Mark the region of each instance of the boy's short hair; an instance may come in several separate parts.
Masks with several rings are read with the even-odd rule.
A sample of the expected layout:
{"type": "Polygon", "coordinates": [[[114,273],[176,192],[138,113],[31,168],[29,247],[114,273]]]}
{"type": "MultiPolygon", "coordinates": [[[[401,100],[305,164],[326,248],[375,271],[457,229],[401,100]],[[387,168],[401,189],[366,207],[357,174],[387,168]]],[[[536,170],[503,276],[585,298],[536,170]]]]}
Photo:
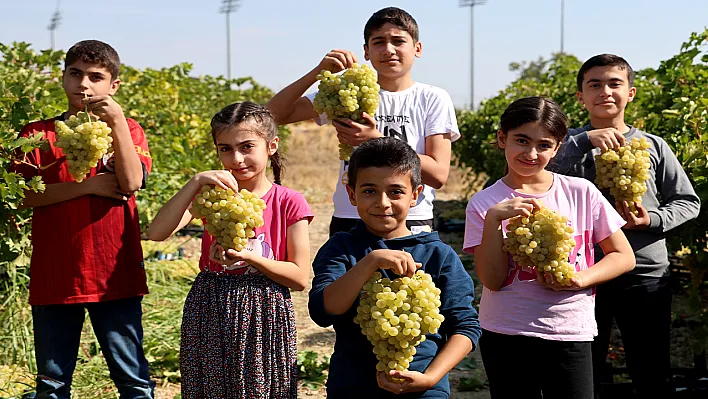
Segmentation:
{"type": "Polygon", "coordinates": [[[86,40],[75,43],[68,51],[65,60],[65,69],[77,61],[82,61],[86,63],[98,65],[107,69],[111,75],[111,80],[116,80],[119,74],[121,65],[119,55],[114,48],[103,42],[96,40],[86,40]]]}
{"type": "Polygon", "coordinates": [[[366,141],[362,144],[353,152],[349,161],[348,174],[348,185],[355,189],[358,171],[365,168],[376,167],[388,167],[392,168],[394,174],[404,174],[410,172],[411,185],[414,189],[421,185],[421,165],[419,157],[413,148],[405,142],[391,137],[381,137],[366,141]]]}
{"type": "Polygon", "coordinates": [[[395,25],[400,29],[409,33],[415,42],[418,42],[419,38],[419,28],[417,23],[413,17],[406,11],[396,7],[387,7],[375,12],[369,19],[365,25],[364,30],[364,34],[365,44],[368,44],[368,41],[373,31],[380,28],[387,23],[391,23],[395,25]]]}
{"type": "Polygon", "coordinates": [[[627,74],[629,87],[633,87],[634,84],[635,74],[629,63],[623,58],[619,56],[611,54],[601,54],[592,57],[583,63],[577,75],[577,88],[579,92],[582,92],[582,86],[585,75],[592,67],[613,66],[617,67],[621,70],[626,70],[627,74]]]}

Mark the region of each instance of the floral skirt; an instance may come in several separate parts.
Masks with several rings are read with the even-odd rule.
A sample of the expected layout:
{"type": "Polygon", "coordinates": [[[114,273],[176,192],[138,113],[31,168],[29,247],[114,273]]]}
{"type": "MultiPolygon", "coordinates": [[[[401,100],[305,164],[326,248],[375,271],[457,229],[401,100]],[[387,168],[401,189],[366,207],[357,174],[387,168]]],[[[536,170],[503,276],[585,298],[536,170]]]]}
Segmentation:
{"type": "Polygon", "coordinates": [[[185,302],[181,336],[180,361],[182,380],[182,395],[183,399],[297,398],[297,356],[295,319],[293,305],[289,289],[260,274],[230,275],[204,271],[197,276],[185,302]]]}

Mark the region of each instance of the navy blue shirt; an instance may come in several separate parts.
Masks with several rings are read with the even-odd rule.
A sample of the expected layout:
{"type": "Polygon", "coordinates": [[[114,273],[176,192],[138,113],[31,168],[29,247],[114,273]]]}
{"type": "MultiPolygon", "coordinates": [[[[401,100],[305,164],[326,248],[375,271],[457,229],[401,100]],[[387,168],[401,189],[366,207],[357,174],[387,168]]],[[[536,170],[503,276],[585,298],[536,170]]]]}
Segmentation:
{"type": "MultiPolygon", "coordinates": [[[[328,398],[388,398],[448,398],[451,391],[447,375],[428,391],[403,395],[397,395],[379,388],[376,379],[376,360],[372,345],[362,333],[360,327],[354,322],[358,300],[343,315],[332,315],[326,312],[324,305],[324,288],[342,276],[367,254],[376,249],[403,250],[411,254],[414,260],[422,264],[422,270],[431,275],[435,284],[441,291],[440,297],[441,303],[440,312],[445,318],[437,334],[428,334],[425,341],[419,345],[408,370],[424,372],[433,359],[442,349],[448,337],[458,334],[468,337],[476,348],[481,331],[478,320],[478,315],[472,304],[474,297],[474,288],[472,280],[453,249],[441,241],[437,233],[424,233],[388,240],[383,239],[369,232],[361,220],[352,231],[336,233],[319,249],[313,264],[315,274],[309,296],[309,313],[314,322],[323,327],[333,326],[336,333],[334,352],[331,358],[327,387],[328,398]]],[[[383,276],[392,279],[400,277],[388,270],[379,270],[383,276]]]]}

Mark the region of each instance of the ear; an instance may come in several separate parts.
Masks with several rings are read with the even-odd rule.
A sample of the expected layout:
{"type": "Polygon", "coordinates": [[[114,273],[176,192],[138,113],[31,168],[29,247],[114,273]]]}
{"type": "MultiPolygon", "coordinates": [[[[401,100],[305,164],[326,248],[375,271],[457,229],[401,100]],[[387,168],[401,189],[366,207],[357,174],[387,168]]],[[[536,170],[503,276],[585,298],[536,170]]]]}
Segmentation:
{"type": "Polygon", "coordinates": [[[422,43],[419,41],[415,43],[415,56],[416,58],[420,58],[422,55],[422,43]]]}
{"type": "Polygon", "coordinates": [[[368,44],[364,44],[363,46],[364,50],[364,58],[366,61],[370,61],[370,58],[368,52],[368,44]]]}
{"type": "Polygon", "coordinates": [[[271,156],[278,150],[279,146],[279,137],[275,137],[275,138],[268,142],[268,155],[271,156]]]}
{"type": "Polygon", "coordinates": [[[500,148],[504,149],[506,145],[506,142],[507,136],[502,130],[498,130],[497,135],[497,143],[500,148]]]}
{"type": "Polygon", "coordinates": [[[636,95],[636,87],[631,87],[629,90],[628,98],[627,101],[631,103],[636,95]]]}
{"type": "Polygon", "coordinates": [[[351,205],[356,207],[357,206],[356,199],[355,190],[348,184],[346,185],[345,185],[349,199],[351,205]]]}
{"type": "Polygon", "coordinates": [[[578,91],[576,94],[576,96],[580,104],[584,107],[585,105],[584,101],[582,97],[583,94],[582,91],[578,91]]]}
{"type": "Polygon", "coordinates": [[[420,185],[414,189],[412,193],[413,194],[412,197],[410,206],[413,207],[417,205],[417,200],[423,189],[423,185],[420,185]]]}
{"type": "Polygon", "coordinates": [[[111,82],[111,87],[108,94],[111,96],[114,96],[119,88],[121,81],[118,79],[116,79],[111,82]]]}

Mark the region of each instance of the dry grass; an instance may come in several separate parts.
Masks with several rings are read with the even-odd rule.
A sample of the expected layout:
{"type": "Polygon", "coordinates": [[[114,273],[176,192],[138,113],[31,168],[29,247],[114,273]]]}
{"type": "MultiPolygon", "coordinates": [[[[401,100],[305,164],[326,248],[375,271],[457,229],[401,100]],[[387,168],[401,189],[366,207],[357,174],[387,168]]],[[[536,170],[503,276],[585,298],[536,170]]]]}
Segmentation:
{"type": "MultiPolygon", "coordinates": [[[[319,126],[312,122],[304,122],[291,126],[292,134],[289,140],[285,176],[283,180],[284,185],[304,194],[310,204],[331,203],[331,197],[335,189],[339,174],[338,143],[335,130],[331,125],[319,126]]],[[[435,191],[439,200],[466,200],[469,196],[469,188],[479,181],[478,176],[468,169],[460,166],[453,160],[448,181],[442,189],[435,191]]]]}

